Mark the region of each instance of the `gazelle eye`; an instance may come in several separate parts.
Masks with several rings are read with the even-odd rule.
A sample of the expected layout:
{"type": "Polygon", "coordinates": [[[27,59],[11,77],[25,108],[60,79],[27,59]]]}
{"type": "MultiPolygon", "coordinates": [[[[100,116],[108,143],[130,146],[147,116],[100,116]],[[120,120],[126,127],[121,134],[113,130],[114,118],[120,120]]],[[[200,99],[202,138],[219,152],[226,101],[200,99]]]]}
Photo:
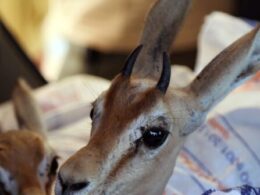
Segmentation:
{"type": "Polygon", "coordinates": [[[54,157],[51,163],[51,164],[49,172],[50,175],[56,175],[59,164],[58,163],[58,157],[54,157]]]}
{"type": "Polygon", "coordinates": [[[142,138],[143,142],[147,147],[151,149],[155,149],[162,145],[166,140],[169,134],[169,132],[160,127],[153,127],[148,129],[143,133],[143,134],[142,138]]]}

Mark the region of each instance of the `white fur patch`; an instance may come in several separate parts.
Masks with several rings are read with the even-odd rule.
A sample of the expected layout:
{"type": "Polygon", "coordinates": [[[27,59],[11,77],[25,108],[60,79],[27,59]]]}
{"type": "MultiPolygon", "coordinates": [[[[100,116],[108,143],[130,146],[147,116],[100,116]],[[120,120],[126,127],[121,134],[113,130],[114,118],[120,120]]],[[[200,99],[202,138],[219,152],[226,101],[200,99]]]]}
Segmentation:
{"type": "Polygon", "coordinates": [[[12,195],[18,195],[18,186],[15,180],[15,178],[12,178],[11,174],[6,170],[4,168],[0,167],[0,182],[3,183],[4,186],[6,191],[12,195]]]}
{"type": "Polygon", "coordinates": [[[42,188],[44,188],[45,185],[48,181],[48,170],[49,164],[48,166],[49,160],[47,156],[46,155],[39,165],[38,170],[39,179],[41,183],[42,188]]]}

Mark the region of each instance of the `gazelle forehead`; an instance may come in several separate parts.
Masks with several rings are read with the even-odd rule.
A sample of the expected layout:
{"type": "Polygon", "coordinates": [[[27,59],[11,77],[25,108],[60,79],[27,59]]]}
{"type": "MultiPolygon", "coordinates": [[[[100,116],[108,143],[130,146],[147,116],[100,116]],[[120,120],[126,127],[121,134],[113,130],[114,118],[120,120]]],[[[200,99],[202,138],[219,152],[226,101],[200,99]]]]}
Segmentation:
{"type": "Polygon", "coordinates": [[[130,106],[135,102],[141,99],[145,99],[148,100],[153,98],[149,98],[149,96],[144,96],[146,95],[148,91],[150,96],[151,97],[157,95],[158,95],[158,93],[154,86],[154,82],[150,80],[142,79],[131,78],[127,78],[121,75],[118,75],[113,81],[109,89],[104,97],[107,104],[111,104],[116,101],[116,106],[118,107],[120,103],[124,105],[125,106],[130,106]]]}
{"type": "Polygon", "coordinates": [[[93,132],[101,131],[102,132],[107,131],[105,132],[111,131],[115,136],[124,130],[126,126],[127,126],[140,115],[144,114],[145,115],[153,109],[159,105],[164,104],[164,96],[159,90],[155,88],[155,82],[151,80],[146,79],[126,78],[119,74],[113,81],[111,86],[107,91],[100,95],[98,99],[94,103],[94,111],[96,120],[93,121],[93,132]]]}
{"type": "Polygon", "coordinates": [[[99,111],[103,111],[104,103],[107,102],[111,105],[112,101],[116,101],[117,102],[117,106],[118,108],[120,102],[123,102],[124,105],[128,105],[132,103],[136,100],[141,99],[138,97],[142,97],[145,92],[154,88],[155,84],[155,81],[148,79],[131,78],[131,79],[124,78],[121,76],[117,76],[112,82],[112,84],[110,88],[106,91],[105,91],[101,94],[99,96],[95,101],[93,104],[95,108],[99,110],[99,111]]]}
{"type": "Polygon", "coordinates": [[[102,136],[97,136],[92,140],[96,140],[102,139],[104,143],[104,134],[109,134],[106,138],[105,143],[111,142],[111,146],[114,139],[115,141],[125,132],[131,129],[135,129],[134,124],[139,125],[144,122],[145,118],[149,119],[150,117],[151,120],[156,118],[155,116],[162,114],[166,110],[162,108],[163,104],[161,100],[163,96],[159,91],[153,87],[149,81],[144,85],[139,85],[139,81],[135,80],[131,82],[119,76],[114,81],[110,89],[99,97],[94,104],[95,109],[95,113],[98,119],[93,121],[93,132],[97,133],[98,132],[102,134],[102,136]],[[159,109],[155,109],[159,106],[159,109]]]}

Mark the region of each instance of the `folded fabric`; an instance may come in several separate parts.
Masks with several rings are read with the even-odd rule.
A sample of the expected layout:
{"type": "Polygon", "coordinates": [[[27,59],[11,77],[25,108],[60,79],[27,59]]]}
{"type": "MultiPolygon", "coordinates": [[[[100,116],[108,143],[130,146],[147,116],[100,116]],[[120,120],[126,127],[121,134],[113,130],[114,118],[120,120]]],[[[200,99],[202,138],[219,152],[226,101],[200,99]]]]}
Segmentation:
{"type": "Polygon", "coordinates": [[[213,190],[209,190],[202,194],[203,195],[223,195],[221,194],[226,195],[259,195],[260,193],[260,188],[255,188],[248,185],[244,185],[244,186],[231,189],[223,191],[213,190]]]}
{"type": "MultiPolygon", "coordinates": [[[[165,195],[198,195],[205,192],[210,193],[220,194],[225,192],[212,190],[206,191],[209,189],[231,189],[236,186],[248,185],[258,187],[260,186],[260,181],[259,177],[260,173],[260,144],[259,140],[260,134],[260,122],[259,118],[260,114],[260,73],[251,80],[234,91],[217,106],[210,114],[205,124],[203,125],[188,138],[178,158],[174,172],[167,185],[165,191],[165,195]]],[[[222,50],[238,38],[253,28],[245,21],[220,12],[216,12],[208,16],[200,34],[198,50],[197,73],[222,50]]],[[[238,190],[238,188],[228,192],[231,194],[237,194],[234,192],[246,192],[244,187],[238,190]]]]}

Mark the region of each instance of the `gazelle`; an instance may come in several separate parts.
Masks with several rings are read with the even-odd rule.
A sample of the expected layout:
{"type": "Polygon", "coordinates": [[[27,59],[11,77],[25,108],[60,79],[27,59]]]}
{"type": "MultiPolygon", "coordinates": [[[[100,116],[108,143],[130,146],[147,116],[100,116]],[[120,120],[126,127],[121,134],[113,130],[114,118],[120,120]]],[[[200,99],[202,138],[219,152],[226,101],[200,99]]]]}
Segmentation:
{"type": "Polygon", "coordinates": [[[41,120],[40,111],[28,85],[26,84],[24,80],[19,80],[13,94],[13,102],[18,121],[21,128],[16,131],[0,132],[0,195],[51,195],[52,186],[56,176],[56,171],[58,167],[57,156],[53,149],[47,144],[46,130],[42,121],[41,120]]]}
{"type": "Polygon", "coordinates": [[[188,135],[197,129],[204,121],[208,112],[223,98],[242,81],[247,79],[260,69],[260,44],[260,28],[258,27],[235,42],[216,57],[186,88],[176,88],[169,86],[170,78],[170,63],[167,52],[190,3],[190,0],[160,0],[155,5],[148,16],[140,46],[130,55],[122,71],[113,81],[109,89],[99,96],[93,104],[93,108],[90,115],[92,119],[92,128],[89,143],[66,161],[60,169],[56,186],[56,195],[83,194],[142,194],[157,195],[162,193],[175,165],[176,158],[188,135]]]}

